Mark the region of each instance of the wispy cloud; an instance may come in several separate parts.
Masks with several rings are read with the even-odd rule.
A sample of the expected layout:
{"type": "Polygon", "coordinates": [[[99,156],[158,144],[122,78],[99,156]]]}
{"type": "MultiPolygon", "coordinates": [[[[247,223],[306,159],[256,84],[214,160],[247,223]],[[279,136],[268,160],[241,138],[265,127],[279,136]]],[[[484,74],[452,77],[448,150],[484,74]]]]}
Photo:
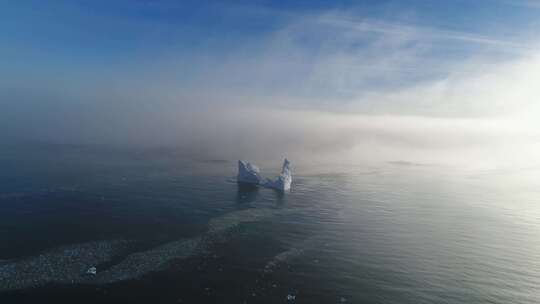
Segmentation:
{"type": "Polygon", "coordinates": [[[503,3],[515,6],[521,6],[531,8],[540,8],[540,1],[536,0],[497,0],[503,3]]]}
{"type": "Polygon", "coordinates": [[[489,36],[471,33],[449,30],[441,29],[433,27],[427,27],[396,23],[390,23],[381,21],[367,20],[356,21],[343,17],[331,17],[325,16],[319,20],[327,25],[338,26],[354,30],[360,32],[369,32],[408,37],[414,35],[417,39],[430,40],[453,40],[461,42],[501,47],[507,49],[513,49],[525,51],[536,51],[529,44],[517,41],[499,39],[489,36]]]}
{"type": "Polygon", "coordinates": [[[4,75],[0,86],[1,100],[9,105],[9,111],[0,112],[1,133],[55,141],[176,146],[196,154],[219,153],[210,157],[280,158],[285,153],[299,159],[340,159],[349,161],[404,160],[419,162],[458,163],[463,162],[496,164],[533,161],[539,150],[540,126],[536,121],[540,111],[537,99],[540,92],[533,80],[540,78],[540,55],[535,38],[507,40],[500,37],[375,19],[356,18],[345,12],[334,12],[282,15],[273,29],[229,46],[218,49],[202,48],[187,52],[172,47],[165,52],[157,51],[139,59],[87,67],[83,65],[57,67],[50,64],[46,69],[4,75]],[[519,149],[519,156],[511,151],[519,149]]]}

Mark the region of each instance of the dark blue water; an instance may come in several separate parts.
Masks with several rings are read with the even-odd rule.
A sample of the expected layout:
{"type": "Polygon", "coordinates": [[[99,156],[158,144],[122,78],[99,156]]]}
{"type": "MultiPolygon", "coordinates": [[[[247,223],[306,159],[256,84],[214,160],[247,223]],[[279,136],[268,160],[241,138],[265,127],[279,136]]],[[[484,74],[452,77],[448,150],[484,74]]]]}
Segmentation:
{"type": "MultiPolygon", "coordinates": [[[[44,146],[9,147],[0,153],[0,303],[357,303],[540,303],[540,267],[540,192],[535,169],[476,171],[433,165],[418,165],[401,162],[349,166],[322,164],[310,166],[293,161],[293,191],[284,195],[268,189],[243,189],[235,184],[236,160],[211,160],[185,156],[174,150],[136,151],[68,146],[44,146]],[[91,277],[83,273],[90,266],[97,266],[98,274],[91,277]]],[[[265,165],[267,176],[278,172],[280,163],[265,165]]]]}

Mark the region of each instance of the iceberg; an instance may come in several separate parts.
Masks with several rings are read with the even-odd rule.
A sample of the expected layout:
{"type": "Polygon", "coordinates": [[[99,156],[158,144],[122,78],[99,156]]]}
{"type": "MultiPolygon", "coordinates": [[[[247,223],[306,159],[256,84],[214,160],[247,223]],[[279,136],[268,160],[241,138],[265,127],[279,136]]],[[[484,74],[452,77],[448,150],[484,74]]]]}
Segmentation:
{"type": "Polygon", "coordinates": [[[258,167],[250,163],[245,161],[239,160],[238,163],[238,171],[237,182],[239,183],[248,184],[252,184],[256,185],[260,183],[261,182],[261,178],[259,172],[260,172],[258,167]]]}
{"type": "Polygon", "coordinates": [[[283,165],[281,174],[279,175],[277,179],[273,180],[267,179],[267,180],[264,185],[265,187],[275,189],[281,191],[286,191],[290,190],[291,185],[292,181],[292,177],[290,167],[290,162],[286,159],[285,158],[283,165]]]}

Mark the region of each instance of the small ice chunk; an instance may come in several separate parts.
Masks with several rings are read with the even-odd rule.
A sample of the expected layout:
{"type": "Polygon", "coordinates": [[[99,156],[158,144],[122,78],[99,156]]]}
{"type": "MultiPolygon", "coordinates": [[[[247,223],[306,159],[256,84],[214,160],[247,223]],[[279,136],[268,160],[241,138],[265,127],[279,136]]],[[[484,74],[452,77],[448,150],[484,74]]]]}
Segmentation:
{"type": "Polygon", "coordinates": [[[255,184],[259,184],[261,180],[259,173],[260,172],[258,167],[250,163],[245,161],[239,160],[238,163],[238,172],[237,181],[240,183],[255,184]]]}
{"type": "Polygon", "coordinates": [[[96,275],[97,273],[97,268],[95,267],[90,267],[87,271],[86,273],[89,275],[96,275]]]}
{"type": "Polygon", "coordinates": [[[290,190],[292,181],[292,176],[290,168],[290,162],[286,159],[285,159],[282,167],[282,171],[278,178],[272,181],[273,180],[268,179],[264,185],[264,186],[268,188],[272,188],[281,191],[286,191],[290,190]]]}

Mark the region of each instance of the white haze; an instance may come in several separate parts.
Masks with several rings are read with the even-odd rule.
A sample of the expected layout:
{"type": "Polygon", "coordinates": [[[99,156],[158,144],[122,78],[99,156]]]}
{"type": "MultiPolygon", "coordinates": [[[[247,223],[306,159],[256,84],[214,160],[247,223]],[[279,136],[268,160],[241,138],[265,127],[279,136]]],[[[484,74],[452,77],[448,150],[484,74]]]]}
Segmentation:
{"type": "Polygon", "coordinates": [[[2,134],[6,139],[51,141],[63,143],[106,144],[151,147],[174,147],[203,157],[233,159],[278,159],[285,156],[301,161],[332,161],[361,163],[387,161],[404,161],[429,164],[444,164],[490,168],[540,165],[536,156],[540,151],[539,99],[540,55],[535,41],[523,38],[519,41],[504,41],[486,37],[366,21],[356,22],[341,13],[299,17],[257,41],[218,54],[208,50],[190,56],[178,55],[173,52],[161,53],[158,59],[128,61],[113,67],[95,66],[81,72],[74,66],[69,77],[51,76],[45,71],[31,77],[24,73],[3,77],[2,95],[5,111],[0,113],[2,134]],[[447,48],[450,59],[438,53],[447,48]],[[315,39],[314,46],[301,41],[315,39]]]}

